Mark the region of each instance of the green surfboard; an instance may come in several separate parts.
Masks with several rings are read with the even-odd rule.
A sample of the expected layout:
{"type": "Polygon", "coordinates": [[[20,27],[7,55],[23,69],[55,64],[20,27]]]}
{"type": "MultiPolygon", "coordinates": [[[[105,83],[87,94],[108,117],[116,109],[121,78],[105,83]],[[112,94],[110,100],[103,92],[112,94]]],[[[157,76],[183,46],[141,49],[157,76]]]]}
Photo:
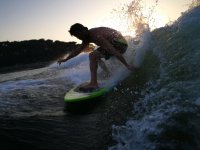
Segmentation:
{"type": "Polygon", "coordinates": [[[80,102],[84,101],[91,100],[104,95],[108,92],[109,92],[109,88],[102,86],[100,86],[100,88],[90,91],[86,92],[80,91],[79,88],[85,84],[87,83],[85,83],[74,87],[65,94],[64,99],[65,102],[68,103],[80,102]]]}

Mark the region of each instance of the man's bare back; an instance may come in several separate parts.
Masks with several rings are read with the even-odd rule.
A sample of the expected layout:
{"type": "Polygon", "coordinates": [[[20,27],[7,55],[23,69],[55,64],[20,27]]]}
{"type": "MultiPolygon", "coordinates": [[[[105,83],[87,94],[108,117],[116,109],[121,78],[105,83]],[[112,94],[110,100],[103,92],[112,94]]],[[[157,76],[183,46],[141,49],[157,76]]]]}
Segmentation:
{"type": "Polygon", "coordinates": [[[98,37],[100,37],[100,36],[105,38],[106,39],[110,42],[112,42],[114,39],[123,38],[123,37],[120,32],[117,31],[113,29],[105,27],[100,27],[96,28],[93,28],[89,30],[89,32],[92,39],[93,37],[93,39],[98,41],[98,37]]]}

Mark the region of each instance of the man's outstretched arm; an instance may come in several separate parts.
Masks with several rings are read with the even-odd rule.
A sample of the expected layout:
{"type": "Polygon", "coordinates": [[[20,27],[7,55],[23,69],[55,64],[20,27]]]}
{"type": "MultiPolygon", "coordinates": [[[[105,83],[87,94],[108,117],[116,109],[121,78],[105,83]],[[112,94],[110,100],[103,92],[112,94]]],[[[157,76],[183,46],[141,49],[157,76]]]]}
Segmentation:
{"type": "Polygon", "coordinates": [[[67,58],[58,60],[57,62],[59,65],[63,62],[65,62],[74,57],[80,54],[82,51],[87,45],[88,44],[82,44],[82,45],[70,53],[68,57],[67,58]]]}
{"type": "Polygon", "coordinates": [[[78,49],[77,49],[70,53],[68,57],[67,58],[58,60],[57,62],[59,65],[63,62],[65,62],[74,57],[81,53],[82,50],[80,48],[78,49]]]}

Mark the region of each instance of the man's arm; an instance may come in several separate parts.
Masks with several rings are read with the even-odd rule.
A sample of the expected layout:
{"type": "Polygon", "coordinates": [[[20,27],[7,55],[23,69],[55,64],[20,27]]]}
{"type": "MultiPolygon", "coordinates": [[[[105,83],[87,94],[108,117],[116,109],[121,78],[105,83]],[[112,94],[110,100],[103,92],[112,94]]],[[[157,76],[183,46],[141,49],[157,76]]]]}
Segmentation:
{"type": "Polygon", "coordinates": [[[63,62],[67,61],[72,58],[80,54],[85,47],[88,47],[86,46],[90,43],[82,43],[82,45],[70,53],[68,57],[67,58],[58,60],[58,62],[57,62],[59,65],[63,62]]]}

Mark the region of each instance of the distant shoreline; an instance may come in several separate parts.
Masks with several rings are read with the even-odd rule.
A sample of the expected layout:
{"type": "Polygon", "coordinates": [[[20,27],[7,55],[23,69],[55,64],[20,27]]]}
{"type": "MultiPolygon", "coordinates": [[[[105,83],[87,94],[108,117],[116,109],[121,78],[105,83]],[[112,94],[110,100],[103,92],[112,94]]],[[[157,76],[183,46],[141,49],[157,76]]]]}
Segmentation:
{"type": "Polygon", "coordinates": [[[2,67],[0,70],[0,74],[10,73],[12,72],[21,71],[35,69],[45,67],[49,65],[55,61],[49,61],[47,62],[41,62],[26,64],[22,64],[11,66],[6,67],[2,67]]]}
{"type": "Polygon", "coordinates": [[[41,39],[37,40],[33,39],[35,40],[23,41],[17,41],[11,42],[7,41],[3,42],[0,42],[0,70],[11,70],[7,68],[10,67],[14,69],[16,68],[20,68],[20,66],[25,67],[29,64],[44,64],[47,62],[55,61],[56,60],[60,57],[78,47],[78,43],[77,45],[76,42],[66,42],[47,40],[41,39]]]}

